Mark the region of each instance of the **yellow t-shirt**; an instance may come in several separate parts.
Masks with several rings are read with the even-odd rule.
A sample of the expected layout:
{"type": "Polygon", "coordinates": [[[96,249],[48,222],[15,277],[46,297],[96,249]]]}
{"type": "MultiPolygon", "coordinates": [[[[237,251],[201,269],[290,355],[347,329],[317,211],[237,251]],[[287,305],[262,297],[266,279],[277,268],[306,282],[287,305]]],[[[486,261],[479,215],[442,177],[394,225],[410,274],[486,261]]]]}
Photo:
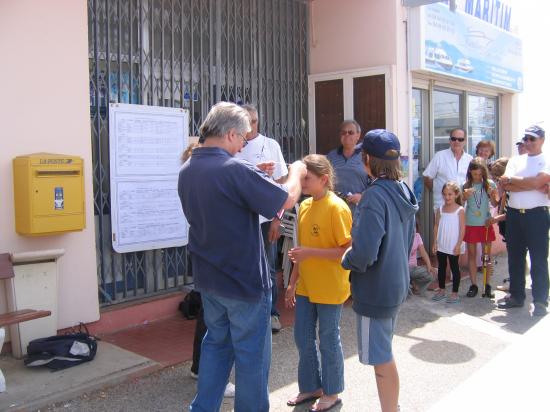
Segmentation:
{"type": "MultiPolygon", "coordinates": [[[[349,208],[345,202],[333,193],[329,191],[323,198],[315,201],[311,197],[302,202],[299,209],[298,226],[298,239],[300,247],[327,248],[332,248],[344,246],[351,241],[352,216],[349,208]]],[[[295,294],[308,297],[311,303],[332,304],[340,304],[346,301],[350,294],[349,271],[342,268],[339,259],[308,258],[300,263],[299,270],[299,277],[295,294]]]]}

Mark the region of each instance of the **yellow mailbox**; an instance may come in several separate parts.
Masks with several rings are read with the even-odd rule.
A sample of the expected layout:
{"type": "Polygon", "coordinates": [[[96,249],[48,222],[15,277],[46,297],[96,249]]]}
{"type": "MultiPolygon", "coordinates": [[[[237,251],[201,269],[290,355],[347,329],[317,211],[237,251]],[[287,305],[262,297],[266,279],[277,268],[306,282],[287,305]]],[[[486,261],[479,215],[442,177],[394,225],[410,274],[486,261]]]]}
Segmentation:
{"type": "Polygon", "coordinates": [[[59,234],[64,232],[82,230],[85,226],[84,188],[83,177],[83,159],[79,157],[59,154],[38,153],[29,155],[16,157],[13,162],[15,213],[16,231],[22,235],[40,235],[59,234]]]}

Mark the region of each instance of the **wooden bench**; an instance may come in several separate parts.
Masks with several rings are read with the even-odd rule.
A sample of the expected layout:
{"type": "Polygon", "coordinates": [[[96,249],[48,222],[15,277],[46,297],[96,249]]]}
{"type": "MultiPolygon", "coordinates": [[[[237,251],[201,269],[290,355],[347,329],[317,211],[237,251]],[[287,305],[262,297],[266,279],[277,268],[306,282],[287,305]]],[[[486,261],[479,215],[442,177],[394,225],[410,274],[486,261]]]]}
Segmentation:
{"type": "MultiPolygon", "coordinates": [[[[15,311],[0,314],[0,351],[3,345],[5,337],[5,327],[19,323],[50,316],[52,311],[28,309],[15,311]]],[[[0,256],[0,281],[4,281],[15,276],[15,275],[9,253],[2,253],[0,256]]],[[[0,368],[0,382],[6,381],[0,368]]],[[[0,384],[0,392],[6,391],[4,387],[0,384]]]]}

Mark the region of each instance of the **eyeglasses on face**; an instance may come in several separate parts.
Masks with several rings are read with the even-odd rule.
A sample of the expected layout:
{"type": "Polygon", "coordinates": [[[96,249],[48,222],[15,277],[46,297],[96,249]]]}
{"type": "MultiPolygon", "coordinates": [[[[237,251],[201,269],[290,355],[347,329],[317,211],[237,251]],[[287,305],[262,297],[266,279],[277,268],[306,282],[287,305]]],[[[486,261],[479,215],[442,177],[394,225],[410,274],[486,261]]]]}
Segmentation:
{"type": "Polygon", "coordinates": [[[356,134],[356,131],[352,130],[341,130],[340,133],[340,135],[351,135],[356,134]]]}
{"type": "Polygon", "coordinates": [[[533,136],[526,136],[521,139],[525,142],[529,141],[530,142],[534,142],[538,140],[539,139],[533,136]]]}
{"type": "Polygon", "coordinates": [[[246,138],[244,134],[238,134],[238,136],[240,136],[242,140],[242,145],[243,149],[248,143],[248,140],[246,138]]]}
{"type": "Polygon", "coordinates": [[[456,137],[452,136],[451,135],[450,140],[454,142],[456,141],[460,142],[464,142],[465,140],[465,138],[461,137],[456,137]]]}

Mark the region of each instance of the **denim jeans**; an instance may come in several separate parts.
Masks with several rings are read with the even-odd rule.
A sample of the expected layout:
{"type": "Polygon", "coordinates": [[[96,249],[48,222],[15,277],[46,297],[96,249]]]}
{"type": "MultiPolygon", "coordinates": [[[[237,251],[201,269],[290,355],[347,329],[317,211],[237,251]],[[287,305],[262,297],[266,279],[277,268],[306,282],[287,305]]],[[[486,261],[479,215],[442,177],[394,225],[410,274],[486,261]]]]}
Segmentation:
{"type": "Polygon", "coordinates": [[[298,377],[299,389],[301,393],[313,392],[322,387],[324,394],[331,395],[338,394],[344,390],[344,359],[340,336],[340,329],[339,324],[342,311],[342,304],[323,304],[311,303],[308,297],[296,295],[296,305],[294,335],[296,344],[299,354],[298,377]],[[319,325],[319,352],[317,348],[316,342],[317,332],[317,320],[319,325]]]}
{"type": "Polygon", "coordinates": [[[197,394],[189,407],[190,412],[219,412],[225,388],[233,365],[235,363],[235,395],[234,408],[236,412],[269,412],[269,402],[268,379],[271,360],[271,331],[270,318],[271,296],[270,291],[265,291],[258,302],[250,302],[227,298],[204,292],[201,292],[207,331],[202,343],[197,394]]]}
{"type": "Polygon", "coordinates": [[[506,241],[510,279],[510,296],[519,303],[523,303],[526,297],[525,290],[525,262],[528,249],[531,261],[531,273],[533,302],[547,305],[549,294],[549,277],[548,264],[550,217],[547,207],[527,210],[523,213],[516,209],[508,208],[506,218],[506,241]]]}
{"type": "Polygon", "coordinates": [[[266,259],[268,264],[272,285],[271,295],[272,297],[271,316],[280,316],[276,306],[278,296],[278,292],[276,274],[275,266],[276,264],[277,246],[277,242],[269,242],[268,237],[271,221],[268,221],[261,224],[262,235],[263,239],[266,256],[266,259]]]}

